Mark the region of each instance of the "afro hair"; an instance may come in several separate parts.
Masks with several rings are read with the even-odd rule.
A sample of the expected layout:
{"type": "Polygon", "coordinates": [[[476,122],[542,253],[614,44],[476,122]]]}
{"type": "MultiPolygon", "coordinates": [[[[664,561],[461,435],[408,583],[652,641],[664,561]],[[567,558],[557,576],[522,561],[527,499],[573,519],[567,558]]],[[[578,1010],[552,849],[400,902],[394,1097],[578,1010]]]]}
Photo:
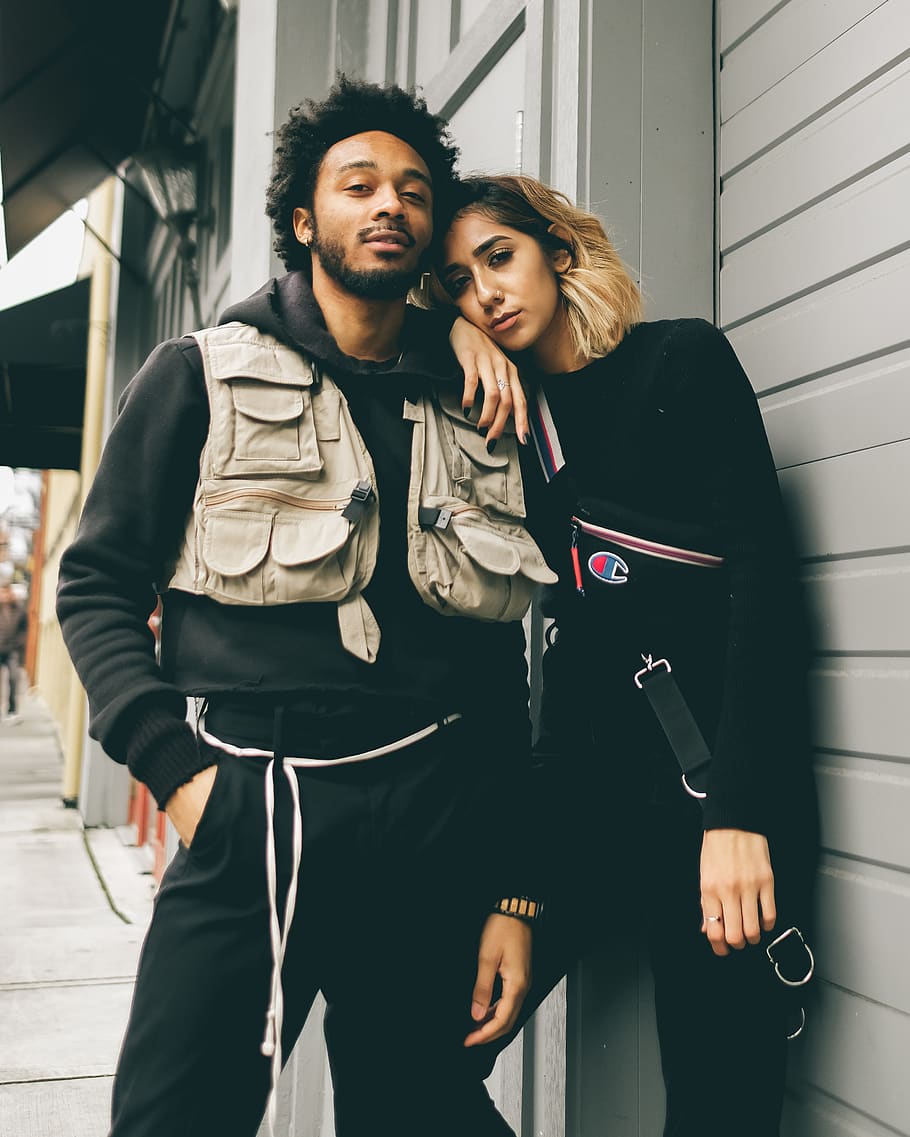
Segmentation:
{"type": "Polygon", "coordinates": [[[369,131],[383,131],[396,136],[412,147],[426,163],[433,184],[434,222],[452,213],[450,199],[455,181],[455,168],[459,153],[450,136],[446,120],[428,111],[424,98],[394,85],[380,85],[339,75],[324,101],[307,100],[290,111],[288,119],[278,130],[273,168],[266,198],[266,211],[275,231],[274,250],[288,270],[310,268],[309,252],[296,238],[293,227],[293,212],[296,207],[312,208],[313,195],[322,159],[331,147],[345,138],[369,131]]]}

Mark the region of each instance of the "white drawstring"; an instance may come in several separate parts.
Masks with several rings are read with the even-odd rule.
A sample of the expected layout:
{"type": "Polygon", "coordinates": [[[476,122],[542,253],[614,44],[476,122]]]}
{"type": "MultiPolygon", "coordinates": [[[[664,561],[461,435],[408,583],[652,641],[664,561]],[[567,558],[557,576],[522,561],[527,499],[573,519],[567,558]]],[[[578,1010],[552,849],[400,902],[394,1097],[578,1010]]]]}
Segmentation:
{"type": "Polygon", "coordinates": [[[277,854],[275,824],[274,752],[256,748],[235,746],[219,739],[204,729],[204,715],[197,724],[197,733],[208,744],[236,757],[269,758],[265,781],[266,833],[266,878],[269,908],[269,924],[272,960],[272,971],[264,1037],[260,1048],[263,1055],[271,1059],[270,1089],[266,1112],[268,1137],[274,1137],[274,1128],[277,1115],[277,1088],[282,1066],[282,1035],[284,1004],[282,970],[295,910],[303,843],[303,822],[299,786],[294,769],[333,766],[370,760],[415,744],[439,729],[462,717],[456,712],[406,737],[366,752],[332,759],[321,759],[306,757],[285,757],[281,760],[281,768],[289,784],[293,803],[292,860],[282,928],[279,921],[277,897],[277,854]]]}

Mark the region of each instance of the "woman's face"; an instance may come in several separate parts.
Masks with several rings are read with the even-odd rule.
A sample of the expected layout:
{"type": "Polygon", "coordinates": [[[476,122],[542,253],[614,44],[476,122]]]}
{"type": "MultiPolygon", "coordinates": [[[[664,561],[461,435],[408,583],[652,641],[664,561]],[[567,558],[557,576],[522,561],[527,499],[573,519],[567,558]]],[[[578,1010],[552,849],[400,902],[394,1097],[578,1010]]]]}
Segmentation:
{"type": "Polygon", "coordinates": [[[541,353],[548,341],[568,335],[557,279],[557,266],[569,260],[564,254],[553,257],[543,249],[536,239],[476,212],[460,216],[453,222],[445,238],[440,280],[463,316],[483,330],[501,347],[510,352],[533,350],[535,355],[541,353]]]}

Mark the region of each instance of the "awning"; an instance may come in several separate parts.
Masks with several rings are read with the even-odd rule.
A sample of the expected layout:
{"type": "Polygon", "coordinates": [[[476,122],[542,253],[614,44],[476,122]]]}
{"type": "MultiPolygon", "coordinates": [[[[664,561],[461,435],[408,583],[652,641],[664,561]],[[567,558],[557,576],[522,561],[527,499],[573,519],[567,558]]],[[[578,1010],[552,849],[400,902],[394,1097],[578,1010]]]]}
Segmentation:
{"type": "Polygon", "coordinates": [[[0,312],[0,465],[41,469],[80,469],[86,372],[90,280],[86,278],[72,285],[0,312]]]}
{"type": "Polygon", "coordinates": [[[96,187],[141,142],[173,0],[87,0],[81,4],[66,0],[0,0],[0,163],[3,186],[3,206],[8,256],[13,256],[65,210],[96,187]]]}

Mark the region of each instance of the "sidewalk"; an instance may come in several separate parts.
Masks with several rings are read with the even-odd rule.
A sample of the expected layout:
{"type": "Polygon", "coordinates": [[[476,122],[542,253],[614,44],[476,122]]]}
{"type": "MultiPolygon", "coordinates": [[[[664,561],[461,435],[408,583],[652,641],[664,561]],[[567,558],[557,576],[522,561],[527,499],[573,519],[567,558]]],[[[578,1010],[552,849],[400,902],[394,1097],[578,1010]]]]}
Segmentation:
{"type": "Polygon", "coordinates": [[[107,1130],[112,1076],[129,1005],[139,949],[151,911],[153,880],[125,830],[100,829],[84,831],[78,811],[65,809],[61,802],[62,761],[53,722],[42,700],[31,695],[23,700],[21,724],[0,726],[0,1134],[21,1137],[101,1137],[107,1130]]]}

